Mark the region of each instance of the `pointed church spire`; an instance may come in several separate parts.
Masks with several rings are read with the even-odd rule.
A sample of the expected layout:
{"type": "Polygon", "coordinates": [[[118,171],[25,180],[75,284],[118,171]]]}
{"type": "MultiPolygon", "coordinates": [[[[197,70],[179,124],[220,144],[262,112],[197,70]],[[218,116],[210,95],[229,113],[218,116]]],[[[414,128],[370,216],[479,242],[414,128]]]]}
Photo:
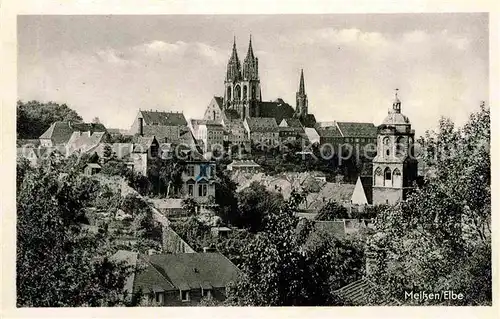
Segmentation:
{"type": "Polygon", "coordinates": [[[246,58],[245,59],[245,60],[252,59],[252,60],[254,59],[254,55],[252,45],[252,37],[250,34],[249,44],[246,58]]]}
{"type": "Polygon", "coordinates": [[[238,60],[238,58],[236,46],[236,38],[234,35],[233,41],[233,45],[232,54],[230,59],[233,60],[238,60]]]}
{"type": "Polygon", "coordinates": [[[299,86],[299,94],[305,94],[305,87],[304,78],[303,69],[301,69],[300,83],[299,86]]]}

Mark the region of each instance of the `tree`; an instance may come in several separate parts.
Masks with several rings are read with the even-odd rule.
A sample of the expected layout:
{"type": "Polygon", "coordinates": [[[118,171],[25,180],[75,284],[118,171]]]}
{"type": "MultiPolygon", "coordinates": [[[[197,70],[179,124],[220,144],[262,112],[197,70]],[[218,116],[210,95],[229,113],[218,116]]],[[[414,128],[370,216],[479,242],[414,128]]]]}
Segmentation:
{"type": "Polygon", "coordinates": [[[96,182],[83,175],[77,170],[65,167],[65,163],[51,156],[41,168],[31,168],[25,171],[23,176],[17,175],[23,180],[17,190],[17,261],[16,266],[17,306],[22,307],[26,306],[39,307],[80,306],[110,306],[120,304],[122,290],[130,269],[123,264],[113,262],[107,257],[111,255],[100,234],[91,234],[83,230],[79,225],[83,215],[83,209],[98,189],[96,182]]]}
{"type": "Polygon", "coordinates": [[[491,305],[491,231],[490,148],[490,131],[489,110],[483,105],[478,112],[472,114],[463,128],[456,128],[450,120],[444,119],[440,121],[440,130],[423,139],[425,143],[431,150],[428,162],[434,169],[434,176],[429,177],[421,188],[416,190],[406,201],[379,214],[376,221],[377,233],[370,238],[369,246],[375,251],[384,252],[378,254],[379,264],[374,281],[378,283],[379,291],[389,300],[395,300],[407,304],[491,305]],[[463,293],[465,298],[458,300],[405,300],[403,291],[439,291],[450,290],[463,293]]]}
{"type": "Polygon", "coordinates": [[[92,123],[99,124],[101,123],[99,117],[95,117],[92,119],[92,123]]]}
{"type": "Polygon", "coordinates": [[[326,205],[322,207],[318,213],[318,214],[315,219],[323,221],[332,221],[338,219],[342,219],[349,218],[349,215],[347,209],[343,206],[334,201],[329,201],[326,205]]]}
{"type": "Polygon", "coordinates": [[[217,215],[221,218],[224,223],[229,224],[238,224],[238,200],[236,196],[236,191],[237,185],[230,177],[226,171],[222,169],[222,168],[219,164],[217,168],[217,178],[215,188],[215,203],[218,205],[217,210],[217,215]]]}
{"type": "Polygon", "coordinates": [[[17,101],[17,135],[18,139],[36,139],[48,129],[53,122],[60,121],[71,121],[77,123],[83,122],[81,116],[71,109],[65,104],[60,105],[53,102],[43,103],[36,101],[31,101],[27,102],[17,101]]]}
{"type": "Polygon", "coordinates": [[[335,285],[335,280],[352,278],[349,272],[358,272],[361,259],[356,257],[361,255],[360,251],[353,253],[354,249],[347,243],[344,250],[340,253],[339,245],[331,246],[332,239],[325,239],[314,245],[307,246],[306,243],[312,228],[307,226],[300,231],[297,230],[299,220],[295,215],[298,203],[302,200],[299,194],[294,193],[288,201],[284,202],[278,211],[270,211],[265,220],[262,231],[257,234],[245,247],[243,253],[244,258],[239,267],[242,271],[241,278],[234,284],[230,286],[228,297],[226,304],[230,305],[263,306],[310,306],[335,305],[340,302],[332,291],[340,284],[335,285]],[[344,262],[346,256],[355,256],[356,261],[352,264],[344,262]],[[349,267],[354,264],[358,266],[349,267]]]}
{"type": "Polygon", "coordinates": [[[281,194],[267,191],[265,187],[257,182],[253,182],[250,186],[241,191],[237,196],[238,200],[238,215],[233,222],[236,226],[248,228],[251,232],[256,232],[261,229],[264,220],[268,214],[278,211],[283,202],[283,198],[281,194]]]}
{"type": "Polygon", "coordinates": [[[187,198],[182,201],[182,206],[185,211],[191,216],[195,215],[198,209],[198,203],[192,198],[187,198]]]}

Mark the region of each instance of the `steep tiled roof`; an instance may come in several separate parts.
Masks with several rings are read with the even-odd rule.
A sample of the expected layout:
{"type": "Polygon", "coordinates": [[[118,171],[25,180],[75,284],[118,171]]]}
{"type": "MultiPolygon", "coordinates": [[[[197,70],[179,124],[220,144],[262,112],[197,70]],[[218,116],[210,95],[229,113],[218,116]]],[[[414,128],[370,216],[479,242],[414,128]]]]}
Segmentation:
{"type": "Polygon", "coordinates": [[[300,128],[302,128],[302,125],[299,119],[295,118],[286,118],[282,120],[279,125],[282,126],[300,128]]]}
{"type": "Polygon", "coordinates": [[[336,126],[332,126],[334,127],[321,127],[317,129],[318,134],[322,137],[342,137],[342,135],[341,133],[336,126]]]}
{"type": "Polygon", "coordinates": [[[77,131],[72,134],[67,144],[67,148],[70,153],[72,153],[76,151],[85,152],[89,151],[97,147],[104,140],[106,132],[96,132],[92,133],[88,132],[79,132],[77,131]]]}
{"type": "MultiPolygon", "coordinates": [[[[117,262],[124,262],[128,266],[135,268],[137,265],[138,257],[138,253],[124,250],[118,250],[111,258],[111,260],[117,262]]],[[[136,276],[135,271],[132,271],[127,278],[125,284],[124,289],[130,296],[134,291],[134,281],[136,276]]]]}
{"type": "Polygon", "coordinates": [[[330,201],[334,201],[338,203],[349,202],[353,193],[355,186],[354,184],[326,183],[325,183],[324,187],[317,193],[309,193],[306,198],[304,202],[301,203],[300,208],[313,211],[318,211],[330,201]]]}
{"type": "Polygon", "coordinates": [[[156,140],[154,136],[147,136],[145,137],[139,136],[137,142],[134,146],[133,153],[147,153],[149,150],[153,142],[156,140]]]}
{"type": "Polygon", "coordinates": [[[183,254],[161,254],[148,256],[149,261],[163,275],[176,287],[180,289],[199,288],[202,286],[209,287],[226,287],[228,283],[236,281],[239,273],[238,268],[228,259],[220,253],[185,253],[183,254]]]}
{"type": "Polygon", "coordinates": [[[152,111],[141,111],[142,116],[144,120],[144,125],[152,125],[175,126],[183,126],[187,125],[187,122],[183,114],[183,113],[172,112],[152,111]]]}
{"type": "Polygon", "coordinates": [[[304,127],[305,134],[310,143],[320,142],[319,141],[320,137],[316,129],[306,127],[305,129],[304,127]]]}
{"type": "Polygon", "coordinates": [[[259,116],[266,118],[274,118],[278,124],[285,118],[292,118],[294,114],[294,109],[290,105],[286,103],[282,100],[278,99],[277,101],[273,102],[259,102],[259,112],[260,110],[259,116]]]}
{"type": "Polygon", "coordinates": [[[259,117],[255,118],[249,118],[245,119],[251,132],[278,132],[278,126],[275,119],[271,117],[259,117]]]}
{"type": "Polygon", "coordinates": [[[344,137],[367,137],[376,138],[377,134],[377,129],[373,123],[368,123],[346,122],[337,122],[337,125],[341,133],[344,137]]]}
{"type": "Polygon", "coordinates": [[[214,96],[214,99],[218,106],[222,109],[223,103],[223,97],[218,96],[214,96]]]}
{"type": "Polygon", "coordinates": [[[233,167],[260,167],[260,165],[256,163],[252,160],[232,160],[234,161],[227,165],[233,167]]]}
{"type": "Polygon", "coordinates": [[[106,132],[106,129],[103,124],[97,123],[74,123],[67,121],[66,122],[60,121],[56,121],[38,138],[43,139],[49,139],[55,144],[63,144],[67,143],[71,136],[73,132],[102,132],[106,132]]]}
{"type": "Polygon", "coordinates": [[[141,255],[139,259],[137,272],[136,272],[133,291],[136,292],[141,291],[145,293],[164,291],[172,291],[177,289],[160,271],[157,267],[150,262],[148,256],[141,255]]]}
{"type": "Polygon", "coordinates": [[[307,114],[307,116],[306,117],[302,119],[302,125],[305,127],[314,127],[316,123],[316,120],[314,114],[307,114]]]}

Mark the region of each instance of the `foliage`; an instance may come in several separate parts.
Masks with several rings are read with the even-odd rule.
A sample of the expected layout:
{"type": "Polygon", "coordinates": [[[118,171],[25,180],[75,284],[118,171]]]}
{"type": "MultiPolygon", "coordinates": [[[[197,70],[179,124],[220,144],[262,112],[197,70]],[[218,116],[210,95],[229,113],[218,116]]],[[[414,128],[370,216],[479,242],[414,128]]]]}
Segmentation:
{"type": "Polygon", "coordinates": [[[189,197],[189,198],[184,199],[182,202],[182,206],[185,211],[191,216],[196,214],[197,210],[199,205],[198,204],[194,199],[189,197]]]}
{"type": "Polygon", "coordinates": [[[345,219],[350,217],[346,208],[340,204],[334,201],[329,201],[326,205],[322,207],[318,213],[318,214],[315,219],[323,221],[332,221],[338,219],[345,219]]]}
{"type": "Polygon", "coordinates": [[[196,251],[199,252],[203,251],[203,247],[209,247],[214,245],[214,240],[211,234],[210,230],[210,226],[206,225],[198,220],[196,217],[192,216],[185,220],[181,220],[173,222],[171,224],[172,229],[184,240],[196,251]]]}
{"type": "Polygon", "coordinates": [[[151,192],[155,195],[166,196],[168,197],[172,195],[179,196],[183,184],[182,173],[185,169],[185,163],[174,156],[171,158],[163,158],[157,157],[150,159],[150,163],[147,174],[150,185],[152,185],[151,192]]]}
{"type": "Polygon", "coordinates": [[[335,296],[332,290],[342,283],[335,284],[335,280],[356,278],[360,263],[360,251],[354,253],[347,242],[343,248],[341,244],[332,245],[330,240],[322,240],[317,244],[309,246],[304,246],[312,227],[304,227],[300,233],[297,229],[299,220],[295,215],[298,203],[302,200],[300,195],[295,193],[290,199],[282,204],[279,210],[271,210],[265,219],[262,231],[257,234],[245,247],[243,251],[243,260],[240,266],[242,275],[238,282],[231,286],[226,304],[231,305],[250,306],[309,306],[334,305],[340,302],[335,296]],[[353,260],[346,261],[350,255],[353,260]]]}
{"type": "Polygon", "coordinates": [[[254,181],[250,186],[241,191],[237,196],[238,200],[238,207],[237,214],[233,222],[235,226],[247,228],[252,232],[256,232],[262,229],[264,219],[270,214],[278,211],[283,202],[283,198],[281,194],[267,191],[264,185],[262,185],[254,181]]]}
{"type": "Polygon", "coordinates": [[[129,270],[125,265],[116,263],[107,258],[111,253],[104,244],[104,240],[100,234],[91,234],[81,228],[79,224],[83,216],[83,209],[96,193],[98,186],[95,181],[83,175],[77,170],[66,167],[66,163],[52,156],[39,168],[25,169],[23,175],[18,175],[20,186],[17,191],[17,305],[38,307],[79,306],[110,306],[119,304],[121,292],[129,270]]]}
{"type": "Polygon", "coordinates": [[[72,121],[76,123],[82,122],[82,118],[75,111],[71,109],[65,104],[60,105],[53,102],[43,103],[36,101],[31,101],[27,102],[17,101],[17,139],[36,139],[46,131],[54,121],[72,121]]]}
{"type": "Polygon", "coordinates": [[[457,129],[450,120],[443,119],[440,123],[440,131],[425,139],[432,151],[427,163],[435,168],[434,177],[430,177],[422,188],[413,193],[406,201],[395,207],[388,209],[377,216],[377,234],[370,239],[370,246],[385,253],[378,254],[379,264],[375,278],[380,290],[386,297],[404,304],[412,304],[491,305],[491,231],[490,148],[490,133],[489,110],[483,105],[479,111],[472,114],[469,120],[462,129],[457,129]],[[403,291],[417,291],[438,292],[449,290],[464,294],[465,298],[461,300],[405,300],[403,291]]]}
{"type": "Polygon", "coordinates": [[[217,213],[218,216],[221,217],[222,221],[227,224],[238,224],[238,200],[236,196],[236,191],[237,185],[230,177],[227,172],[222,169],[221,165],[218,165],[217,170],[217,179],[215,187],[215,203],[218,204],[217,213]]]}

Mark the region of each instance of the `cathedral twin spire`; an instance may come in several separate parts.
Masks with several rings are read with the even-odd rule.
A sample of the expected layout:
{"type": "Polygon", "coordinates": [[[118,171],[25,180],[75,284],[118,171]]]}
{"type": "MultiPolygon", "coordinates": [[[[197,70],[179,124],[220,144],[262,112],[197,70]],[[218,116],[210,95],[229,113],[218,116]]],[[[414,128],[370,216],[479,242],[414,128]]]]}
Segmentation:
{"type": "Polygon", "coordinates": [[[239,61],[236,45],[236,41],[234,37],[232,54],[229,60],[227,68],[227,75],[226,80],[235,82],[236,81],[244,79],[247,80],[258,80],[258,58],[255,57],[252,46],[252,40],[250,35],[249,44],[247,54],[244,60],[242,69],[239,61]]]}

